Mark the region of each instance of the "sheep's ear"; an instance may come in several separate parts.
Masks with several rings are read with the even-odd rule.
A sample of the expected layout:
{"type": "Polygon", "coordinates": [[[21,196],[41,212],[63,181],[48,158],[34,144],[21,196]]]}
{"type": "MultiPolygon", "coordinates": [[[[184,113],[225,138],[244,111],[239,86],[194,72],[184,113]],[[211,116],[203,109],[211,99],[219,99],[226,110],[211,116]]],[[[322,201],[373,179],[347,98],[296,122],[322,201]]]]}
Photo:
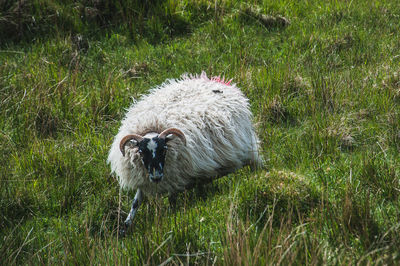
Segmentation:
{"type": "Polygon", "coordinates": [[[173,134],[169,134],[169,135],[165,137],[165,143],[167,143],[172,140],[177,139],[177,138],[181,140],[184,145],[186,146],[186,140],[185,138],[178,135],[173,134]]]}
{"type": "Polygon", "coordinates": [[[132,135],[128,135],[123,138],[120,143],[120,150],[124,157],[125,155],[125,146],[128,145],[132,147],[133,146],[138,146],[138,145],[143,139],[143,137],[139,135],[133,134],[132,135]]]}
{"type": "Polygon", "coordinates": [[[135,147],[139,146],[139,144],[140,142],[134,139],[132,139],[128,141],[125,145],[127,145],[131,147],[135,147]]]}
{"type": "Polygon", "coordinates": [[[165,142],[169,142],[171,140],[175,139],[176,136],[177,138],[177,136],[173,134],[170,134],[166,136],[165,141],[165,142]]]}
{"type": "Polygon", "coordinates": [[[165,139],[167,143],[170,139],[171,141],[174,137],[175,136],[179,137],[186,146],[186,139],[184,133],[178,129],[174,128],[170,128],[165,130],[159,134],[159,138],[165,139]]]}

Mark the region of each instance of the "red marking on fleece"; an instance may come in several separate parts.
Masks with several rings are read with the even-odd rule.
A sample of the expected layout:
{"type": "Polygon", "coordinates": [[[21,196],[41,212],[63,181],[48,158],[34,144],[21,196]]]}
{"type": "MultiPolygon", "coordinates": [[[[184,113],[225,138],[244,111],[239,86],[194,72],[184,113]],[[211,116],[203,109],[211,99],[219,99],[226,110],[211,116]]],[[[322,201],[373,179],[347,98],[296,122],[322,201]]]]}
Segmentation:
{"type": "Polygon", "coordinates": [[[230,86],[230,83],[232,82],[232,78],[231,80],[225,80],[224,76],[223,78],[222,78],[218,76],[215,76],[213,77],[209,80],[216,82],[224,84],[230,86]]]}

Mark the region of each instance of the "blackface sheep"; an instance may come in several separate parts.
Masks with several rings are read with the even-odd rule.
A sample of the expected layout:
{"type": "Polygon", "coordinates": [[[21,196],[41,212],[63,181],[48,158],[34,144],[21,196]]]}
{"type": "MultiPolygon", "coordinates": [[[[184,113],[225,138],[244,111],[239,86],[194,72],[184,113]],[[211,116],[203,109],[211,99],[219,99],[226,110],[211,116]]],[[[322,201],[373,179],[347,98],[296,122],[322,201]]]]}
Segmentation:
{"type": "Polygon", "coordinates": [[[114,140],[108,158],[112,170],[116,175],[122,188],[137,189],[130,213],[124,223],[127,227],[131,224],[134,216],[141,203],[143,196],[152,196],[160,194],[168,194],[172,201],[177,193],[198,184],[205,183],[215,178],[223,176],[247,165],[256,167],[261,166],[262,162],[258,149],[258,140],[252,124],[252,115],[249,109],[249,102],[237,86],[218,77],[209,78],[203,73],[197,76],[184,75],[180,80],[168,80],[160,86],[151,90],[149,94],[144,96],[130,107],[114,140]]]}

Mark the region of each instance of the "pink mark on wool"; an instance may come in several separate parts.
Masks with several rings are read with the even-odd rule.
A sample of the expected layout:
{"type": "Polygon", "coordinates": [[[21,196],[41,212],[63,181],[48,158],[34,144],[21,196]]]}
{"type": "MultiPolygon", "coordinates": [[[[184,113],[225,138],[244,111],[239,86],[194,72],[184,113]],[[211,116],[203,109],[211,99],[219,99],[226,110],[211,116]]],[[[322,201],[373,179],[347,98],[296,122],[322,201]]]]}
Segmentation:
{"type": "Polygon", "coordinates": [[[213,77],[209,80],[220,83],[230,86],[231,86],[232,79],[228,80],[224,80],[226,79],[223,77],[222,78],[219,76],[215,76],[213,77]]]}
{"type": "Polygon", "coordinates": [[[228,86],[232,86],[231,83],[233,79],[227,80],[226,81],[224,77],[221,78],[220,76],[216,76],[209,78],[205,72],[206,71],[202,71],[200,75],[183,74],[185,75],[181,76],[185,79],[200,79],[198,78],[204,79],[210,81],[217,82],[228,86]]]}

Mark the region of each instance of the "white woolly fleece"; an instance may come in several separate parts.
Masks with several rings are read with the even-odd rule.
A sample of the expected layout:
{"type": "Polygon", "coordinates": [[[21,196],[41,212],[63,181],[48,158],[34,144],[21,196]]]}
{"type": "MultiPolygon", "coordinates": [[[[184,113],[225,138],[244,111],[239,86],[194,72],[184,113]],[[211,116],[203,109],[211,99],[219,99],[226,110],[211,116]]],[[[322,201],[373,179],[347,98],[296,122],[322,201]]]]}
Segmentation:
{"type": "Polygon", "coordinates": [[[188,186],[228,174],[246,165],[261,166],[262,160],[258,152],[258,139],[253,128],[251,114],[248,100],[236,86],[218,78],[208,78],[204,72],[199,76],[192,76],[184,75],[178,80],[168,80],[160,86],[153,89],[130,107],[114,140],[108,158],[112,171],[116,174],[121,187],[131,189],[141,189],[145,195],[150,196],[166,193],[172,194],[184,190],[188,186]],[[138,134],[143,136],[150,132],[159,132],[172,127],[180,129],[185,135],[187,143],[186,147],[178,137],[168,142],[168,149],[165,163],[163,180],[158,183],[151,182],[141,160],[137,148],[126,147],[126,154],[124,158],[119,148],[119,144],[122,138],[129,134],[138,134]]]}

